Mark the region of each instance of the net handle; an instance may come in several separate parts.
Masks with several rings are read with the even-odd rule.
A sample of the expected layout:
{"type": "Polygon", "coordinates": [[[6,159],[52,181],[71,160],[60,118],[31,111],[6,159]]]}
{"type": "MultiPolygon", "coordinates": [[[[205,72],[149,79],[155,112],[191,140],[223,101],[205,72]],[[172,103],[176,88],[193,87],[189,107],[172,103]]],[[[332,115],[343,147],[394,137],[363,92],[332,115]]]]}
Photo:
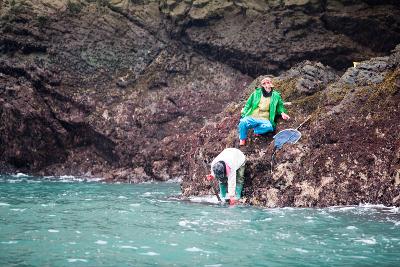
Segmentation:
{"type": "Polygon", "coordinates": [[[308,121],[311,117],[311,115],[310,115],[296,128],[295,129],[297,130],[308,121]]]}

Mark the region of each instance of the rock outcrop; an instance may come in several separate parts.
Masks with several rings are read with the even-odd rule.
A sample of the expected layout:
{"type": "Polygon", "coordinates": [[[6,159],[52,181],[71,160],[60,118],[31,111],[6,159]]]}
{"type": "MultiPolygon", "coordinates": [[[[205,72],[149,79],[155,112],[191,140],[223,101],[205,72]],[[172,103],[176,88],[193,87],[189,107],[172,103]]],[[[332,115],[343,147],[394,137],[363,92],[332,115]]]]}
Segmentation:
{"type": "MultiPolygon", "coordinates": [[[[400,40],[400,12],[396,1],[356,0],[352,1],[286,0],[263,1],[193,0],[132,1],[128,0],[0,0],[0,172],[23,172],[41,175],[73,175],[102,177],[111,181],[138,182],[151,179],[162,180],[178,177],[184,177],[183,187],[184,193],[207,193],[206,189],[192,191],[187,188],[197,187],[198,172],[204,172],[187,157],[200,159],[197,164],[207,165],[212,156],[226,144],[235,144],[238,111],[242,102],[250,94],[249,84],[261,74],[280,74],[286,70],[290,71],[279,77],[286,99],[301,107],[302,113],[295,116],[295,123],[300,123],[306,114],[313,114],[318,110],[330,114],[305,126],[306,136],[321,136],[321,127],[349,106],[339,101],[347,92],[348,88],[385,83],[390,75],[382,72],[392,70],[388,54],[400,40]],[[339,76],[354,61],[363,61],[356,67],[339,76]],[[374,63],[364,61],[375,56],[374,63]]],[[[339,134],[349,133],[344,132],[331,133],[319,141],[321,153],[327,153],[331,147],[323,145],[328,139],[339,140],[339,134]]],[[[259,195],[255,190],[265,187],[246,184],[246,196],[250,199],[259,195]]],[[[261,155],[266,152],[260,147],[267,144],[265,140],[259,140],[248,147],[261,155]]],[[[280,163],[275,168],[289,171],[297,177],[302,172],[294,166],[285,168],[280,163]]],[[[276,205],[290,204],[295,202],[285,201],[277,192],[276,205]]],[[[254,161],[253,165],[261,171],[268,168],[254,161]]],[[[311,145],[297,153],[309,153],[311,145]]],[[[390,121],[392,113],[380,114],[390,121]]],[[[358,93],[352,93],[350,99],[358,99],[358,93]]],[[[286,153],[276,155],[279,162],[286,153]]],[[[382,164],[388,164],[389,158],[385,158],[382,164]]],[[[328,171],[329,178],[337,175],[328,171]]]]}
{"type": "Polygon", "coordinates": [[[361,61],[384,52],[388,52],[400,42],[399,29],[399,21],[400,11],[397,4],[393,1],[356,1],[282,0],[268,1],[264,0],[238,1],[205,0],[199,1],[175,0],[164,0],[161,11],[174,21],[176,26],[171,31],[176,32],[176,38],[183,39],[185,43],[202,53],[218,61],[223,62],[255,77],[268,73],[277,74],[304,60],[319,61],[326,65],[341,69],[351,66],[352,61],[361,61]]]}
{"type": "MultiPolygon", "coordinates": [[[[186,137],[201,127],[205,119],[222,110],[228,100],[237,100],[236,92],[250,81],[248,76],[218,62],[213,62],[184,47],[178,43],[162,39],[157,32],[156,20],[149,24],[139,16],[133,18],[106,1],[93,3],[67,1],[46,4],[41,1],[15,4],[3,3],[2,18],[0,77],[1,91],[1,139],[0,157],[6,170],[15,169],[19,171],[47,175],[71,174],[76,175],[97,176],[134,182],[152,179],[162,180],[184,175],[186,170],[181,164],[182,152],[180,148],[186,137]]],[[[158,6],[151,10],[157,12],[158,6]]]]}
{"type": "MultiPolygon", "coordinates": [[[[292,105],[288,107],[292,120],[288,122],[279,122],[277,131],[287,128],[295,128],[308,117],[312,118],[301,127],[302,139],[294,145],[285,145],[282,149],[277,151],[272,169],[271,164],[273,151],[272,134],[261,137],[251,137],[248,146],[241,148],[247,157],[246,178],[244,193],[246,203],[270,207],[287,206],[305,207],[339,205],[352,205],[362,203],[375,203],[400,206],[400,83],[400,44],[390,56],[368,60],[348,69],[340,78],[334,72],[320,63],[304,62],[276,79],[285,99],[291,99],[292,105]]],[[[237,134],[235,128],[238,122],[236,115],[245,102],[228,108],[202,129],[190,142],[197,144],[204,143],[204,145],[194,146],[188,159],[190,166],[189,177],[182,182],[183,195],[204,194],[211,194],[211,186],[203,177],[209,172],[209,162],[225,147],[238,147],[237,134]]],[[[248,88],[248,95],[262,76],[248,88]]]]}

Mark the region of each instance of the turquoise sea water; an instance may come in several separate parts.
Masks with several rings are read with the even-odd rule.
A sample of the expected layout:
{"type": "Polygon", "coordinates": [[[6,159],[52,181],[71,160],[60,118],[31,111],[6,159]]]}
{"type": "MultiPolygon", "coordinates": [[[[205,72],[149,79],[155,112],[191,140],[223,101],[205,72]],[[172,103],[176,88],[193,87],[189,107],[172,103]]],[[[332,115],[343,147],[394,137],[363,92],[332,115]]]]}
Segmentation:
{"type": "Polygon", "coordinates": [[[78,181],[70,177],[58,178],[36,178],[17,175],[13,176],[0,176],[0,266],[400,266],[400,208],[364,205],[355,207],[334,207],[322,209],[301,209],[289,208],[267,209],[241,206],[229,207],[211,203],[214,198],[194,198],[190,201],[179,201],[175,196],[181,194],[177,183],[154,183],[134,185],[78,181]]]}

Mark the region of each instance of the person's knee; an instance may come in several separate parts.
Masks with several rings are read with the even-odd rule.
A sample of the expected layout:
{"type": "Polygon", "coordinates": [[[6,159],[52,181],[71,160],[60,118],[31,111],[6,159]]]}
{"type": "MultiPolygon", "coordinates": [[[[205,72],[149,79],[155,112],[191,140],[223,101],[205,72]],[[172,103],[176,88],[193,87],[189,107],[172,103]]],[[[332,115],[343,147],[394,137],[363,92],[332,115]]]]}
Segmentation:
{"type": "Polygon", "coordinates": [[[240,128],[245,128],[247,126],[247,122],[246,118],[241,118],[243,119],[240,119],[238,126],[240,128]]]}
{"type": "Polygon", "coordinates": [[[273,128],[271,123],[269,122],[267,123],[263,123],[261,126],[262,128],[268,131],[273,131],[273,128]]]}

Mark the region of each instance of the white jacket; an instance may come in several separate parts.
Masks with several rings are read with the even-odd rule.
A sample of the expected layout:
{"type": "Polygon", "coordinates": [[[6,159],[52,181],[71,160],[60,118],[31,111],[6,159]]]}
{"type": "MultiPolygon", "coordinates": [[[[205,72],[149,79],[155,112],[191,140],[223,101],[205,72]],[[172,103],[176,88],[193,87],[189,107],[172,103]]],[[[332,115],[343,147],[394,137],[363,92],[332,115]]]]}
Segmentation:
{"type": "Polygon", "coordinates": [[[230,167],[230,173],[228,173],[228,195],[229,197],[233,196],[234,197],[235,196],[236,182],[236,172],[245,162],[245,156],[239,149],[233,148],[226,148],[212,161],[211,166],[211,173],[215,178],[215,175],[212,169],[214,164],[219,161],[224,161],[226,165],[230,167]]]}

